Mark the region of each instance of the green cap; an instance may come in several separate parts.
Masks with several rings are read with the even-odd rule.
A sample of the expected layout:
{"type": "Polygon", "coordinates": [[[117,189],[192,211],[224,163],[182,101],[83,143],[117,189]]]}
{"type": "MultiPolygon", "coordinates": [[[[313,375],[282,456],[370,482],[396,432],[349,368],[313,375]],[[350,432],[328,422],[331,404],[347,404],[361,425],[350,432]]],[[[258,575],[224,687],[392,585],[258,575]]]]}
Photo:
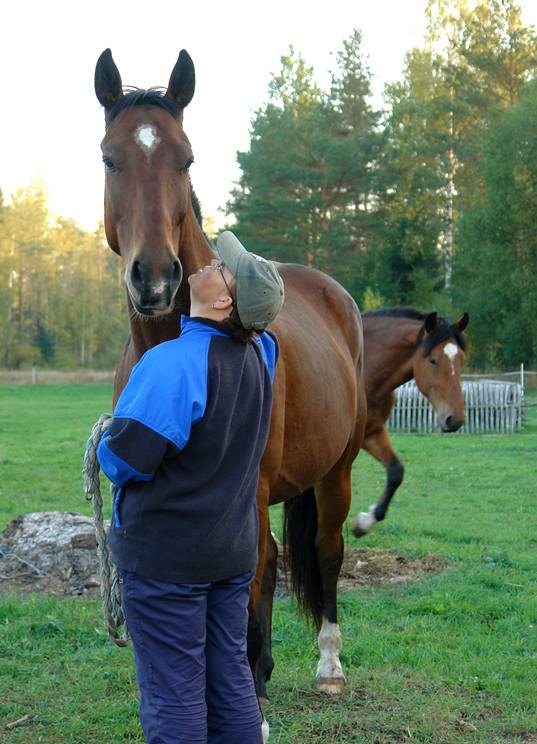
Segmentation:
{"type": "Polygon", "coordinates": [[[233,233],[225,230],[217,239],[216,248],[220,257],[234,277],[236,284],[236,307],[241,322],[245,329],[249,330],[262,331],[276,318],[284,302],[284,286],[281,278],[274,263],[247,251],[233,233]]]}

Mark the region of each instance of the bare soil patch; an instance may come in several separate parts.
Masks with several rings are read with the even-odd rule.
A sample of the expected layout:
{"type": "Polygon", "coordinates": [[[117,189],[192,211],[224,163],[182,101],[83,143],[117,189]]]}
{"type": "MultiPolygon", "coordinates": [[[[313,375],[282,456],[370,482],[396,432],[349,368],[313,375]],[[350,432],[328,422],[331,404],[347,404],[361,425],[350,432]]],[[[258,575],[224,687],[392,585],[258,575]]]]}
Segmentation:
{"type": "MultiPolygon", "coordinates": [[[[355,590],[365,586],[405,583],[420,580],[423,576],[442,572],[448,564],[441,556],[430,554],[422,558],[409,558],[392,551],[346,547],[344,559],[338,583],[339,590],[355,590]]],[[[278,576],[276,592],[278,596],[289,596],[288,575],[284,568],[284,563],[282,558],[283,548],[279,545],[278,576]]]]}
{"type": "MultiPolygon", "coordinates": [[[[0,535],[0,595],[12,592],[32,592],[68,596],[100,596],[96,542],[92,520],[79,514],[55,512],[42,512],[20,516],[10,522],[0,535]]],[[[362,586],[394,584],[416,581],[427,575],[441,572],[446,566],[445,560],[436,555],[428,555],[422,558],[411,558],[388,551],[347,547],[339,581],[339,590],[359,590],[362,586]]],[[[279,546],[276,595],[282,597],[290,595],[289,582],[283,559],[283,548],[279,546]]]]}

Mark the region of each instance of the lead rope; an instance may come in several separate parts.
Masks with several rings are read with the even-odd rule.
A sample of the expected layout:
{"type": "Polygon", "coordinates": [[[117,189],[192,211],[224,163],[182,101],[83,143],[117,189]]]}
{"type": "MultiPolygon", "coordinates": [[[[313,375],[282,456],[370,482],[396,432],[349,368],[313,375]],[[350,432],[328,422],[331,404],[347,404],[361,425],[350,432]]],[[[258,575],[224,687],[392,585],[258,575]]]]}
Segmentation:
{"type": "Polygon", "coordinates": [[[82,472],[86,499],[93,501],[94,515],[94,523],[96,535],[99,566],[101,599],[105,624],[110,639],[117,645],[123,647],[127,645],[129,638],[121,606],[121,598],[119,580],[117,569],[111,558],[104,526],[103,509],[100,482],[100,469],[96,454],[98,445],[102,436],[111,426],[112,418],[111,414],[102,414],[93,427],[86,446],[82,472]],[[125,636],[119,636],[119,627],[125,625],[125,636]]]}

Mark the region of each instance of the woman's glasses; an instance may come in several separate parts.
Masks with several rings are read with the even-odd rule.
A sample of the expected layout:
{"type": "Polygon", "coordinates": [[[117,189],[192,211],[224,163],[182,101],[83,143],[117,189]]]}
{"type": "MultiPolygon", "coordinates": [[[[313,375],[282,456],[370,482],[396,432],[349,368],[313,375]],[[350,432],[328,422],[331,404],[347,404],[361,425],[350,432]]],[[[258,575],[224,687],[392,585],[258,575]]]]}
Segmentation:
{"type": "Polygon", "coordinates": [[[225,277],[224,273],[225,263],[221,261],[215,264],[211,264],[210,268],[214,271],[219,271],[228,292],[234,304],[235,301],[234,295],[225,277]]]}

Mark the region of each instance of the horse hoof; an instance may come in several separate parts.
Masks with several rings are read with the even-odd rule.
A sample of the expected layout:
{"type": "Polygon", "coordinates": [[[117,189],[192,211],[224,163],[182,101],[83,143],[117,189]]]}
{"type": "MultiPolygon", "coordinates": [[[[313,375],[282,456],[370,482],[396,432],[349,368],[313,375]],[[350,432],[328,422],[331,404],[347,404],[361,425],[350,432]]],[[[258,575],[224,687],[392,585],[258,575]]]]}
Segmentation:
{"type": "Polygon", "coordinates": [[[319,691],[327,693],[331,695],[337,695],[343,693],[346,685],[346,681],[344,677],[338,678],[331,678],[321,677],[317,679],[316,685],[319,691]]]}
{"type": "Polygon", "coordinates": [[[351,531],[353,535],[357,538],[364,537],[367,533],[367,531],[363,529],[360,525],[358,516],[351,521],[351,531]]]}
{"type": "Polygon", "coordinates": [[[258,699],[259,705],[262,710],[266,709],[268,707],[269,703],[269,699],[266,697],[259,696],[258,699]]]}
{"type": "Polygon", "coordinates": [[[374,512],[375,508],[375,505],[371,505],[368,512],[360,512],[351,522],[351,531],[355,537],[359,538],[369,533],[373,528],[377,522],[374,512]]]}

